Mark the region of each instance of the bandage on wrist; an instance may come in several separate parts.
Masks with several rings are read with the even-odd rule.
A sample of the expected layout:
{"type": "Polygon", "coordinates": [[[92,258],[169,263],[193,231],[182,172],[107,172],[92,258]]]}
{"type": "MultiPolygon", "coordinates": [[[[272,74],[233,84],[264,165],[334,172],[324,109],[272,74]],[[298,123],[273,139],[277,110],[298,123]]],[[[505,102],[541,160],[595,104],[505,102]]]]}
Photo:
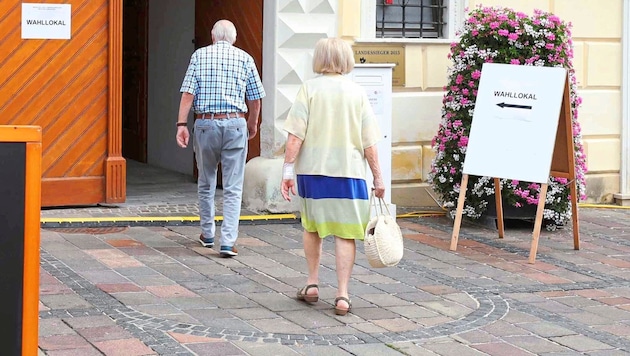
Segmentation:
{"type": "Polygon", "coordinates": [[[285,179],[293,179],[295,178],[294,171],[294,163],[284,163],[283,167],[282,178],[285,179]]]}

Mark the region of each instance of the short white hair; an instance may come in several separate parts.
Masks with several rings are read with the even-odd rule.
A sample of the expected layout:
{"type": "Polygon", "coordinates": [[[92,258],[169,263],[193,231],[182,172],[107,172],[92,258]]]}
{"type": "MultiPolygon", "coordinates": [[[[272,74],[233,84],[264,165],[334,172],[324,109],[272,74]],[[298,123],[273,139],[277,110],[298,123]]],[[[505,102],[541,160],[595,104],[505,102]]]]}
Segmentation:
{"type": "Polygon", "coordinates": [[[347,74],[353,70],[355,63],[353,52],[351,46],[344,40],[340,38],[322,38],[316,43],[314,51],[312,67],[314,72],[318,74],[329,73],[347,74]]]}
{"type": "Polygon", "coordinates": [[[223,19],[216,22],[213,27],[211,33],[213,38],[213,42],[222,41],[226,41],[233,45],[236,40],[237,34],[236,29],[234,25],[231,21],[223,19]]]}

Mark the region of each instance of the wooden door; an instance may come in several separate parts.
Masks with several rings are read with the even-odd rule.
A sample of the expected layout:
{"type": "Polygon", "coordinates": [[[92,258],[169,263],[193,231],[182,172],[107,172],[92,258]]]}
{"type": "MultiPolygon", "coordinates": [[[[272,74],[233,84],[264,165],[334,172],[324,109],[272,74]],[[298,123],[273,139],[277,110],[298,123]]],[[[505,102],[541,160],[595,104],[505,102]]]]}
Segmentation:
{"type": "MultiPolygon", "coordinates": [[[[222,19],[227,19],[234,23],[237,30],[237,38],[235,46],[242,49],[251,55],[255,62],[260,76],[262,68],[263,12],[263,0],[196,0],[195,5],[195,43],[197,48],[212,44],[211,31],[215,22],[222,19]]],[[[260,156],[260,129],[255,138],[249,141],[249,147],[247,160],[260,156]]],[[[221,185],[221,175],[219,171],[217,179],[219,185],[221,185]]],[[[197,178],[196,162],[194,165],[194,173],[197,178]]]]}
{"type": "Polygon", "coordinates": [[[123,75],[122,106],[122,122],[123,134],[122,151],[124,157],[145,163],[147,162],[147,80],[148,40],[148,0],[123,0],[123,75]]]}
{"type": "Polygon", "coordinates": [[[71,38],[62,40],[50,39],[21,39],[21,12],[23,0],[1,0],[0,8],[0,125],[36,125],[42,127],[42,163],[41,206],[85,205],[105,202],[112,197],[124,200],[124,188],[107,196],[108,177],[112,177],[112,186],[120,186],[121,175],[108,173],[113,166],[119,172],[124,172],[124,161],[116,157],[118,144],[116,113],[117,103],[116,96],[117,72],[112,63],[117,63],[116,39],[118,22],[117,0],[85,0],[57,1],[57,3],[72,3],[71,38]]]}

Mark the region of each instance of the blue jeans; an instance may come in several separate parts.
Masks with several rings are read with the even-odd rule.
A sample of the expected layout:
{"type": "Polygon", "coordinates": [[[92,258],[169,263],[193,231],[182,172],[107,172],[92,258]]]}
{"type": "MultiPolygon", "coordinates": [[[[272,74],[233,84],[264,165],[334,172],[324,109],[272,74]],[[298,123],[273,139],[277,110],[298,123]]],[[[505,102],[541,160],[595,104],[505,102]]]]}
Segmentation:
{"type": "Polygon", "coordinates": [[[244,173],[248,147],[248,133],[246,120],[241,117],[221,120],[197,119],[194,126],[194,147],[198,170],[198,193],[200,213],[200,224],[203,235],[207,238],[215,238],[215,198],[218,164],[221,163],[222,171],[223,199],[223,221],[221,225],[220,246],[233,246],[237,241],[242,195],[244,173]]]}

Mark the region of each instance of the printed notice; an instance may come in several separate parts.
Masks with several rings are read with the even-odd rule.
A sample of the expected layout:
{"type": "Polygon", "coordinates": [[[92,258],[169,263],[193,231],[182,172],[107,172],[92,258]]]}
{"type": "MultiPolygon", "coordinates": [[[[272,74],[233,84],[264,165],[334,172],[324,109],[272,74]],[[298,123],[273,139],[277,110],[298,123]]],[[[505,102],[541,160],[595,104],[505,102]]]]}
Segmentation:
{"type": "Polygon", "coordinates": [[[22,3],[22,39],[71,39],[71,4],[33,3],[22,3]]]}

